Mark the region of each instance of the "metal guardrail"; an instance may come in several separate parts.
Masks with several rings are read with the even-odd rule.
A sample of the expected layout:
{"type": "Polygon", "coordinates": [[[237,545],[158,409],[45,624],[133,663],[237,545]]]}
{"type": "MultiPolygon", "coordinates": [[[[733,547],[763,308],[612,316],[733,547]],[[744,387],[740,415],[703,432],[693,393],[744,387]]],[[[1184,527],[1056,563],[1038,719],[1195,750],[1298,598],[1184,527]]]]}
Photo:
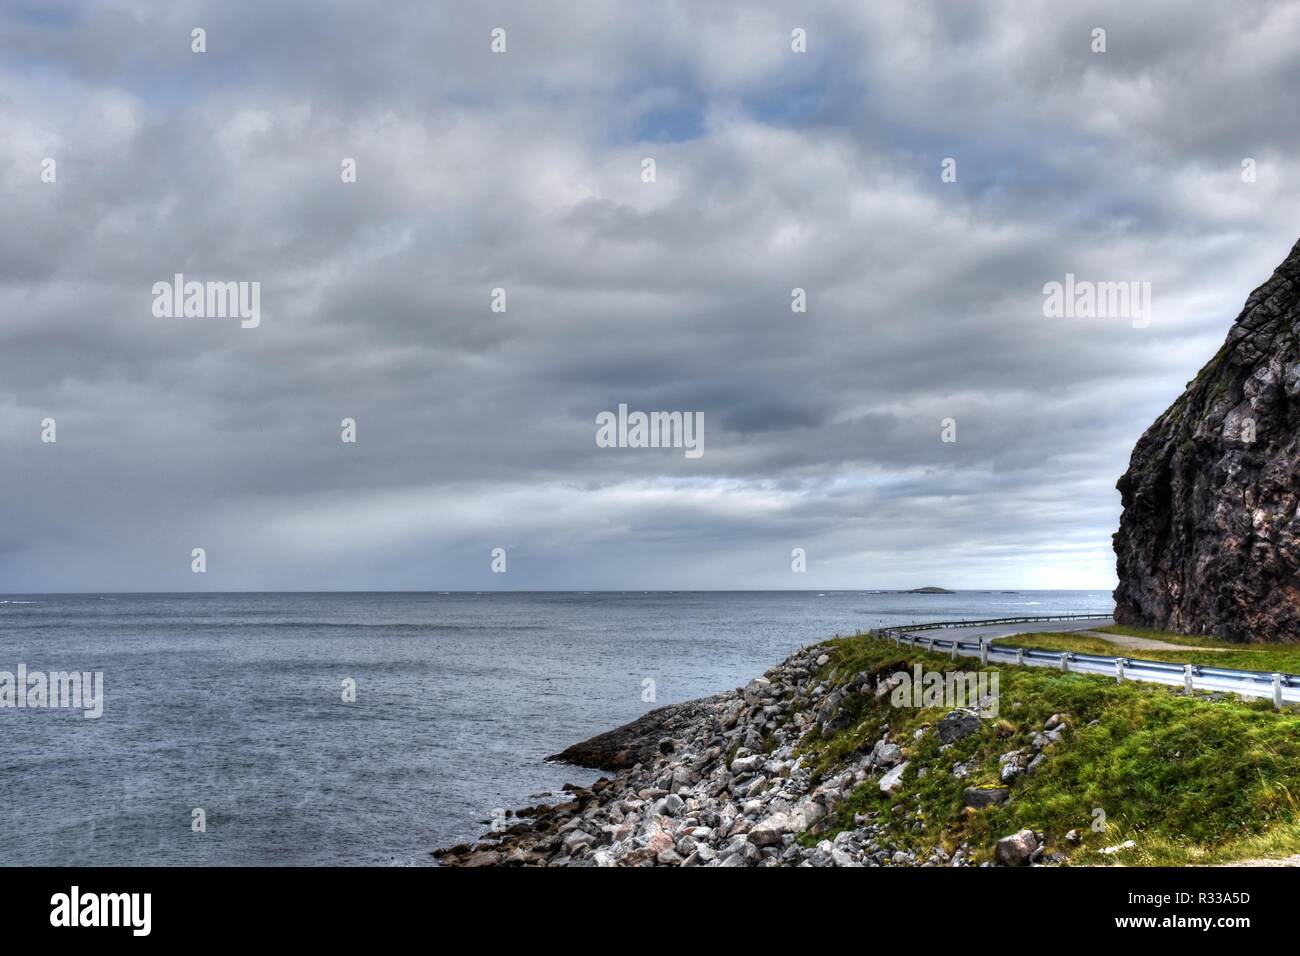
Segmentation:
{"type": "MultiPolygon", "coordinates": [[[[1242,670],[1197,664],[1182,664],[1125,657],[1024,648],[1008,644],[995,644],[992,637],[964,641],[958,638],[942,638],[916,633],[955,628],[1027,624],[1056,621],[1103,619],[1097,614],[1074,614],[1012,617],[980,620],[944,621],[880,628],[873,631],[877,636],[936,652],[946,651],[952,656],[978,656],[985,665],[990,659],[1025,666],[1048,666],[1067,672],[1113,675],[1119,683],[1127,679],[1174,685],[1182,684],[1186,693],[1201,690],[1237,693],[1244,696],[1271,698],[1275,707],[1280,708],[1284,702],[1300,702],[1300,675],[1242,670]]],[[[1014,637],[1014,632],[999,637],[1014,637]]]]}
{"type": "Polygon", "coordinates": [[[881,629],[900,632],[995,625],[1067,620],[1101,620],[1105,616],[1096,614],[1072,614],[1064,615],[1018,616],[993,619],[944,621],[900,626],[881,629]]]}

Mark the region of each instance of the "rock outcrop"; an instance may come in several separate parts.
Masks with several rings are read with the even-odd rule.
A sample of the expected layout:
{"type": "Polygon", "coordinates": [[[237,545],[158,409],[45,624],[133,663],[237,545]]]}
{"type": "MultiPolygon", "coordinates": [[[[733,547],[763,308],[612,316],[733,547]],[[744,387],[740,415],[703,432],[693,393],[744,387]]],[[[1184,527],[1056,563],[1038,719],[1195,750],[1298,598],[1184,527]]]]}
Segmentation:
{"type": "Polygon", "coordinates": [[[1143,435],[1132,454],[1129,469],[1118,483],[1123,509],[1119,530],[1114,537],[1119,585],[1114,594],[1118,622],[1196,634],[1211,634],[1235,641],[1300,641],[1300,379],[1300,246],[1299,242],[1271,277],[1251,294],[1221,348],[1176,401],[1143,435]]]}
{"type": "Polygon", "coordinates": [[[688,732],[709,716],[703,704],[697,700],[659,708],[624,726],[599,735],[545,759],[600,770],[615,771],[625,769],[639,763],[649,763],[661,753],[671,753],[671,740],[688,732]]]}

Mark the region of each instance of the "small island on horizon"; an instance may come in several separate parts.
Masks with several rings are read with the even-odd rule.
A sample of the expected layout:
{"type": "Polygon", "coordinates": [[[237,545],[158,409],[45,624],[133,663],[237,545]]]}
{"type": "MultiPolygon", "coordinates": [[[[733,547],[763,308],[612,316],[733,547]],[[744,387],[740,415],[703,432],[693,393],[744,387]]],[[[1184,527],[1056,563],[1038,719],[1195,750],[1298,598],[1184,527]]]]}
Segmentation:
{"type": "Polygon", "coordinates": [[[933,586],[928,586],[909,590],[902,593],[919,594],[952,594],[956,592],[941,587],[933,586]]]}

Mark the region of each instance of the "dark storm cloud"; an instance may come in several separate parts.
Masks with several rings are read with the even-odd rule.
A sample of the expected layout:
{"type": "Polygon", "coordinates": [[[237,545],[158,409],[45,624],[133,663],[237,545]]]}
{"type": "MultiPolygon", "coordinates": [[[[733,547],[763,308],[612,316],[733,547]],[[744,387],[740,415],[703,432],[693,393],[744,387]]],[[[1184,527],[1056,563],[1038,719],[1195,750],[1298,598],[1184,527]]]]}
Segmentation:
{"type": "Polygon", "coordinates": [[[635,11],[606,4],[125,4],[10,5],[0,18],[0,470],[6,487],[0,533],[0,590],[283,588],[1109,586],[1119,476],[1135,439],[1215,350],[1242,302],[1295,242],[1297,128],[1291,123],[1296,4],[1082,4],[1063,14],[1017,4],[841,4],[635,11]],[[189,279],[261,282],[263,323],[154,318],[151,287],[180,271],[189,279]],[[1070,272],[1088,280],[1152,282],[1153,322],[1043,318],[1043,285],[1070,272]],[[618,408],[704,413],[704,454],[596,447],[596,415],[618,408]],[[209,574],[189,573],[190,548],[208,548],[209,574]],[[489,573],[491,547],[510,551],[508,575],[489,573]],[[790,573],[790,548],[808,549],[809,573],[790,573]],[[489,31],[507,28],[508,53],[489,53],[489,31]],[[338,441],[343,417],[357,419],[358,444],[338,441]],[[808,30],[808,54],[790,53],[792,28],[808,30]],[[57,418],[58,443],[41,444],[39,422],[57,418]],[[190,53],[192,28],[207,29],[208,53],[190,53]],[[357,159],[358,183],[340,183],[342,158],[357,159]],[[58,160],[58,183],[40,182],[42,158],[58,160]],[[642,158],[656,159],[657,182],[641,183],[642,158]],[[1090,52],[1095,27],[1107,29],[1107,53],[1090,52]],[[940,182],[943,159],[957,160],[957,182],[940,182]],[[1258,182],[1240,180],[1245,157],[1257,160],[1258,182]],[[806,290],[807,313],[790,311],[794,288],[806,290]],[[508,293],[506,313],[488,308],[496,287],[508,293]],[[956,420],[957,443],[939,441],[946,418],[956,420]]]}

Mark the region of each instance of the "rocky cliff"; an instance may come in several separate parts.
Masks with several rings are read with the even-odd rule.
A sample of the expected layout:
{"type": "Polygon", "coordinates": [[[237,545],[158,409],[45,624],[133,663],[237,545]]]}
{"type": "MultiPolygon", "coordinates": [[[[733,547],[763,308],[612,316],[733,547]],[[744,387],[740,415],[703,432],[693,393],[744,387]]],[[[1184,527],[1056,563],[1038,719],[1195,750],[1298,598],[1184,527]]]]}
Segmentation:
{"type": "Polygon", "coordinates": [[[1132,454],[1129,469],[1118,483],[1123,509],[1119,530],[1114,537],[1119,585],[1114,593],[1118,622],[1183,632],[1211,634],[1236,641],[1300,641],[1300,473],[1300,246],[1299,242],[1270,278],[1250,295],[1221,348],[1176,401],[1143,435],[1132,454]]]}

